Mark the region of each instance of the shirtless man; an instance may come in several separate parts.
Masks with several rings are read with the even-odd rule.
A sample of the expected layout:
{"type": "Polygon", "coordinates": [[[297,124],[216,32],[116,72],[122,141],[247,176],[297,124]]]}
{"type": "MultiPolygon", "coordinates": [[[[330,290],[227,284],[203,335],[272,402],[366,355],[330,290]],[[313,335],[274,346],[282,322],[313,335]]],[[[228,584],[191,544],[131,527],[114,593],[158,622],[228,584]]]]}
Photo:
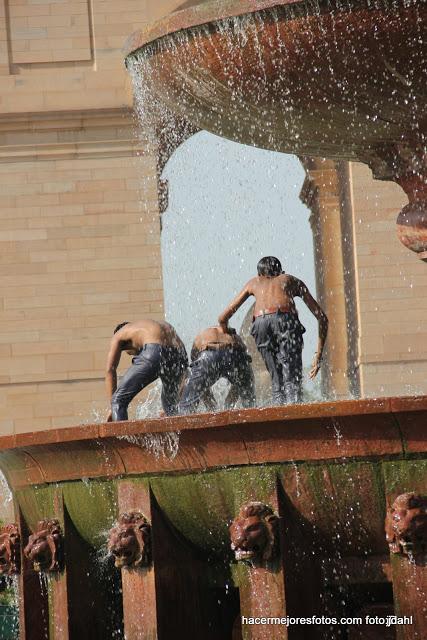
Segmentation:
{"type": "Polygon", "coordinates": [[[251,360],[244,343],[234,330],[229,328],[225,331],[220,327],[211,327],[198,334],[194,341],[191,353],[190,375],[187,380],[179,406],[179,414],[185,414],[195,412],[201,399],[211,411],[217,407],[210,388],[222,377],[226,378],[232,386],[225,402],[226,409],[232,407],[240,397],[244,407],[253,406],[255,401],[254,380],[252,369],[250,364],[251,360]]]}
{"type": "Polygon", "coordinates": [[[162,384],[161,402],[165,415],[172,415],[176,413],[180,387],[188,366],[188,361],[185,347],[172,326],[166,322],[160,322],[152,320],[143,320],[132,323],[128,322],[121,323],[115,328],[108,355],[105,380],[108,395],[111,399],[111,410],[106,420],[111,421],[128,420],[127,408],[132,399],[145,387],[160,377],[162,384]],[[123,376],[117,389],[117,370],[123,350],[132,356],[132,365],[123,376]]]}
{"type": "Polygon", "coordinates": [[[309,375],[313,379],[317,374],[321,365],[322,356],[328,328],[328,321],[324,312],[309,292],[305,284],[294,276],[284,273],[279,260],[270,256],[261,259],[257,266],[258,276],[250,280],[238,295],[219,317],[219,324],[226,332],[228,320],[251,295],[255,297],[254,319],[251,331],[272,380],[272,392],[274,405],[300,402],[302,393],[302,362],[303,334],[305,330],[299,320],[294,300],[297,296],[301,297],[307,306],[317,319],[319,324],[319,335],[317,349],[309,375]]]}

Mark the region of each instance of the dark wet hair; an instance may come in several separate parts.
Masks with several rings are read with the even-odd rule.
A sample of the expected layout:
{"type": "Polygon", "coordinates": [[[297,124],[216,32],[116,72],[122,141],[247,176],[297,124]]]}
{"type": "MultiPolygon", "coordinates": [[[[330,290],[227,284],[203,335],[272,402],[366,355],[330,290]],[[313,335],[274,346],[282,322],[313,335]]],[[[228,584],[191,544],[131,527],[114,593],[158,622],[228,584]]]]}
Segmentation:
{"type": "Polygon", "coordinates": [[[121,323],[116,326],[113,332],[113,334],[117,333],[122,327],[130,323],[127,321],[121,323]]]}
{"type": "Polygon", "coordinates": [[[268,256],[262,258],[257,265],[257,271],[259,276],[268,276],[272,277],[280,275],[282,272],[282,266],[278,258],[272,256],[268,256]]]}

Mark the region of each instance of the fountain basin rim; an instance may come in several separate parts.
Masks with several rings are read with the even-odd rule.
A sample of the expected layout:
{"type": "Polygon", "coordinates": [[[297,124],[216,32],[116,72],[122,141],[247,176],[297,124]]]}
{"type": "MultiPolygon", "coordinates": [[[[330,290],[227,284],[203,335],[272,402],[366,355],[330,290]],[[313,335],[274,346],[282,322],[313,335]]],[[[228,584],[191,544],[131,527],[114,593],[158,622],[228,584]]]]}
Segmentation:
{"type": "Polygon", "coordinates": [[[135,31],[126,40],[122,50],[126,59],[144,46],[153,42],[165,36],[187,29],[223,19],[241,16],[249,13],[291,4],[304,4],[304,0],[213,0],[213,1],[181,10],[164,17],[142,29],[135,31]]]}
{"type": "Polygon", "coordinates": [[[427,396],[396,396],[351,400],[344,400],[306,404],[222,411],[215,413],[202,413],[183,416],[177,416],[118,422],[95,423],[55,429],[51,429],[0,436],[0,451],[12,448],[91,439],[99,439],[132,435],[162,433],[174,433],[197,429],[219,428],[248,423],[285,422],[320,418],[377,414],[397,413],[409,411],[427,411],[427,396]]]}
{"type": "Polygon", "coordinates": [[[409,455],[424,459],[427,455],[427,440],[424,435],[427,416],[427,396],[384,398],[230,411],[220,413],[80,426],[70,428],[0,437],[0,467],[13,491],[53,483],[91,479],[120,478],[136,476],[199,473],[211,469],[257,465],[303,462],[405,459],[409,455]]]}

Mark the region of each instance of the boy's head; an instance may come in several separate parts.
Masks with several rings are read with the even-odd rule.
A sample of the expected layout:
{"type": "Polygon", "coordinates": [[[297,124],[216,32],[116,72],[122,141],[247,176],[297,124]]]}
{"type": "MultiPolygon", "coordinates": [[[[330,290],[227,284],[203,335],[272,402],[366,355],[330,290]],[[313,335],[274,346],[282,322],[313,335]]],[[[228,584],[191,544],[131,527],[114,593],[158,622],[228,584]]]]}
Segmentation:
{"type": "Polygon", "coordinates": [[[113,336],[115,334],[122,328],[130,322],[126,321],[121,323],[116,326],[113,332],[113,336]]]}
{"type": "Polygon", "coordinates": [[[257,271],[259,276],[275,277],[282,273],[282,267],[280,261],[275,257],[271,256],[267,256],[262,258],[257,265],[257,271]]]}

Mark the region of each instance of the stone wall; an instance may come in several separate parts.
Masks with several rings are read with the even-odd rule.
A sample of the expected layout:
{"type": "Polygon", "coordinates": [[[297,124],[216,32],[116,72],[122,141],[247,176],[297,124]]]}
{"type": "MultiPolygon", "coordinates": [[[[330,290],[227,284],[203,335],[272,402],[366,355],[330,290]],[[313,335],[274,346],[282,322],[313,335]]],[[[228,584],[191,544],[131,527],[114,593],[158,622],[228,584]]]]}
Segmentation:
{"type": "Polygon", "coordinates": [[[427,394],[427,265],[400,243],[396,234],[396,218],[401,208],[408,202],[401,188],[393,183],[374,180],[368,167],[360,164],[350,163],[350,179],[353,216],[359,326],[359,354],[361,391],[363,395],[427,394]]]}
{"type": "Polygon", "coordinates": [[[322,375],[323,386],[327,397],[342,398],[352,395],[368,396],[417,395],[427,393],[427,322],[425,318],[427,285],[427,266],[400,243],[396,233],[396,217],[408,200],[402,189],[395,183],[373,179],[370,169],[366,165],[311,158],[304,161],[307,175],[300,197],[312,211],[311,219],[316,257],[317,295],[330,320],[328,341],[322,375]]]}
{"type": "Polygon", "coordinates": [[[4,434],[77,424],[105,414],[107,406],[103,382],[106,354],[112,330],[119,321],[163,316],[159,218],[156,181],[156,150],[137,140],[136,125],[131,115],[132,93],[121,50],[126,38],[136,29],[176,9],[182,2],[175,0],[82,0],[0,0],[0,296],[0,434],[4,434]]]}

